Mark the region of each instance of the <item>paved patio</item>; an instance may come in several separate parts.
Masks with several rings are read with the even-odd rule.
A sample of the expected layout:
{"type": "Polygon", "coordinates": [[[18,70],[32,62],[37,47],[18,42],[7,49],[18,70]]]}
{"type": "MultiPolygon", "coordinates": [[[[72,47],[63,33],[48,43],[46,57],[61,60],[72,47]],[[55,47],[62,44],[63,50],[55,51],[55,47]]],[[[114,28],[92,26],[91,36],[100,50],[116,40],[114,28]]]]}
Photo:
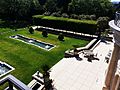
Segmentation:
{"type": "Polygon", "coordinates": [[[107,56],[111,49],[112,51],[113,49],[113,44],[112,42],[108,42],[104,43],[105,42],[100,42],[97,47],[93,50],[94,54],[96,54],[99,59],[101,60],[97,61],[99,60],[93,60],[92,62],[88,62],[86,57],[85,59],[83,55],[84,54],[80,54],[80,56],[82,59],[83,60],[78,60],[75,58],[64,58],[51,68],[51,72],[50,75],[51,77],[54,81],[54,85],[57,90],[102,90],[102,87],[104,84],[105,79],[106,71],[108,67],[108,65],[105,60],[105,56],[107,56]]]}

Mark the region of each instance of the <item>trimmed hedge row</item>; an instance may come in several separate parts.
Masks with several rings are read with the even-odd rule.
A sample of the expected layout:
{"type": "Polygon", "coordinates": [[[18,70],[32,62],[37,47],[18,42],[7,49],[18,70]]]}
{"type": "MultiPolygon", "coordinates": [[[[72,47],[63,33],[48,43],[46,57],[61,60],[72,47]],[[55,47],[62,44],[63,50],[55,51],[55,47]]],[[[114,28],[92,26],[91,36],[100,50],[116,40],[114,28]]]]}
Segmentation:
{"type": "Polygon", "coordinates": [[[54,28],[67,30],[77,32],[88,34],[94,35],[96,32],[97,26],[97,22],[92,20],[79,20],[66,18],[60,17],[48,16],[40,15],[36,15],[34,16],[33,17],[33,22],[35,25],[39,25],[43,26],[50,27],[54,28]]]}

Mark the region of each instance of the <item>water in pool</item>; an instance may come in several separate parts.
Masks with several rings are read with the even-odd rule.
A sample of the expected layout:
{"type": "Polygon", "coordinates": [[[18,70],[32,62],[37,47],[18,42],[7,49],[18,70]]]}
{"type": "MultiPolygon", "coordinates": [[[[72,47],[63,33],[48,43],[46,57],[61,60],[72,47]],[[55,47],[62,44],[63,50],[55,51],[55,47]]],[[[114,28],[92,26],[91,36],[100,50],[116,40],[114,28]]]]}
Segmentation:
{"type": "Polygon", "coordinates": [[[0,75],[1,75],[9,71],[10,69],[11,71],[11,69],[3,64],[0,64],[0,75]]]}
{"type": "Polygon", "coordinates": [[[54,46],[54,45],[47,43],[43,42],[30,38],[26,37],[22,35],[16,35],[14,36],[10,36],[10,38],[13,38],[24,42],[30,44],[37,46],[46,50],[50,50],[55,47],[54,46]]]}
{"type": "Polygon", "coordinates": [[[6,63],[1,61],[0,62],[0,77],[12,71],[13,69],[14,71],[14,68],[6,63]]]}

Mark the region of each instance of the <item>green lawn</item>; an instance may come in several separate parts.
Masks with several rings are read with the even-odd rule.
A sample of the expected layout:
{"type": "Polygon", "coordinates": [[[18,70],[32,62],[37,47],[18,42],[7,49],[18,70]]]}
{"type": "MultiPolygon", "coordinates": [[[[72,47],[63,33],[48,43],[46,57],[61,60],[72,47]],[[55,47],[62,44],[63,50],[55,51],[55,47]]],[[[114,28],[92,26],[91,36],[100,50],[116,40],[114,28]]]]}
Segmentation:
{"type": "MultiPolygon", "coordinates": [[[[63,42],[62,42],[57,39],[57,35],[49,34],[47,38],[42,37],[41,32],[35,31],[35,33],[34,34],[30,34],[27,29],[23,29],[23,30],[12,32],[7,33],[2,35],[0,35],[0,60],[5,62],[11,65],[16,69],[10,73],[15,76],[15,77],[19,79],[26,84],[27,84],[31,81],[32,77],[32,73],[33,74],[38,70],[42,71],[41,70],[41,65],[46,64],[47,64],[51,67],[58,62],[64,57],[64,52],[68,49],[74,48],[71,46],[73,45],[77,45],[84,46],[90,41],[88,41],[77,39],[65,37],[65,41],[63,42]],[[49,43],[50,43],[57,46],[56,47],[49,51],[44,50],[35,46],[24,43],[20,41],[9,38],[9,36],[13,35],[17,35],[15,34],[19,34],[32,38],[49,43]]],[[[2,32],[2,30],[5,31],[2,29],[0,29],[2,32]]]]}
{"type": "Polygon", "coordinates": [[[10,28],[1,28],[0,31],[0,33],[5,32],[7,32],[11,30],[10,28]]]}

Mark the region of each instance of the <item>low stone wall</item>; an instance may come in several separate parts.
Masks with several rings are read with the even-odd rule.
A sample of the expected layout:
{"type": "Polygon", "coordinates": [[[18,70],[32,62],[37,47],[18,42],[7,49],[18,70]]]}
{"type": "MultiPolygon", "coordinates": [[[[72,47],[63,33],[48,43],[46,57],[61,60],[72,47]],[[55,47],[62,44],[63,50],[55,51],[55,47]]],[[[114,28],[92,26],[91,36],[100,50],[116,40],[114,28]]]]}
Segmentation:
{"type": "MultiPolygon", "coordinates": [[[[94,39],[88,44],[84,47],[76,48],[76,51],[79,55],[79,51],[80,52],[84,50],[94,50],[95,47],[99,44],[101,40],[94,38],[96,39],[94,39]]],[[[78,54],[75,54],[74,50],[67,50],[66,52],[65,50],[65,55],[63,56],[67,58],[70,57],[74,57],[78,54]]]]}
{"type": "Polygon", "coordinates": [[[69,37],[77,38],[80,39],[78,38],[82,39],[91,40],[97,37],[96,35],[85,34],[71,31],[64,30],[51,28],[49,27],[38,26],[34,26],[33,29],[39,31],[45,30],[49,33],[50,33],[54,34],[59,35],[59,33],[63,33],[63,35],[69,37]]]}
{"type": "MultiPolygon", "coordinates": [[[[76,48],[76,52],[78,52],[79,54],[80,51],[92,49],[91,48],[96,45],[96,43],[100,40],[96,38],[98,37],[94,35],[92,35],[80,33],[69,31],[57,29],[52,28],[48,27],[38,26],[34,26],[33,29],[36,30],[40,31],[45,30],[50,33],[56,34],[63,33],[65,36],[77,38],[89,40],[92,40],[89,44],[84,47],[76,48]]],[[[74,50],[67,50],[66,52],[65,50],[65,55],[63,56],[68,57],[74,57],[79,55],[77,54],[75,54],[74,50]]]]}

